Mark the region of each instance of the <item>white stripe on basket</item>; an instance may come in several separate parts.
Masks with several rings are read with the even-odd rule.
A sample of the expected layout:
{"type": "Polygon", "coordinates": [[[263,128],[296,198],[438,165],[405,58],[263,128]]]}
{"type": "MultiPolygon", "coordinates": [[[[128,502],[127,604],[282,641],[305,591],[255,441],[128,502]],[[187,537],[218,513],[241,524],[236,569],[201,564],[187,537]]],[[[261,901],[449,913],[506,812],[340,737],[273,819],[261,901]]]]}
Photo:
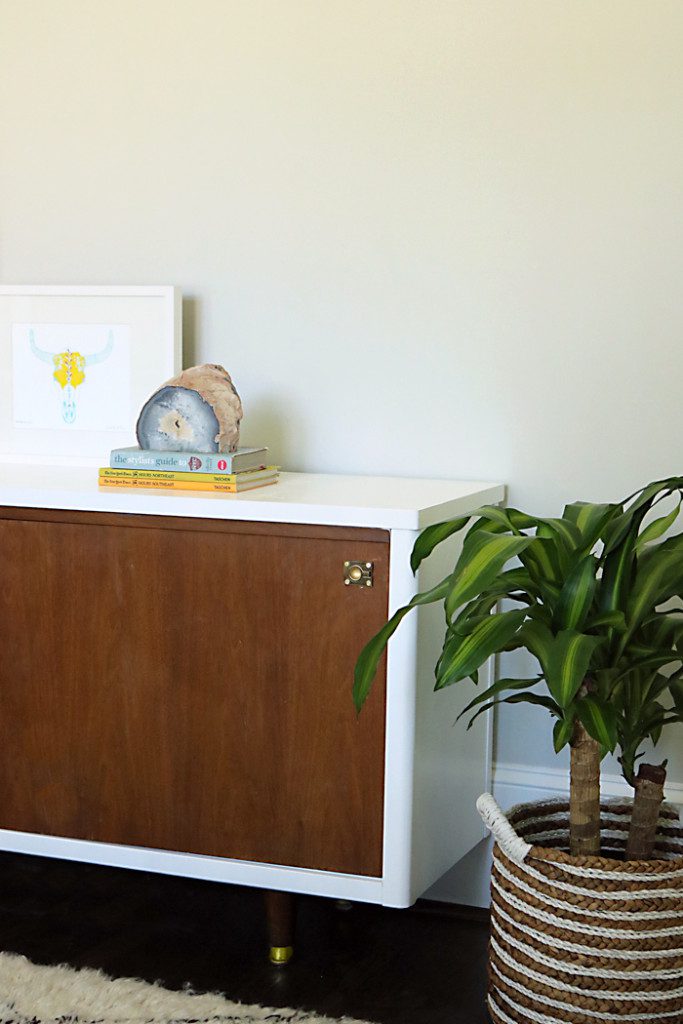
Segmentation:
{"type": "MultiPolygon", "coordinates": [[[[542,845],[549,841],[560,840],[564,846],[568,846],[569,840],[567,829],[556,829],[558,830],[534,831],[526,833],[526,838],[533,846],[542,845]]],[[[667,860],[676,859],[683,856],[683,844],[674,839],[667,839],[667,844],[677,846],[675,851],[658,851],[657,860],[667,860]]],[[[587,877],[613,877],[614,872],[600,873],[600,869],[584,868],[573,866],[569,870],[576,874],[583,875],[587,877]]],[[[626,841],[627,833],[608,829],[601,829],[601,840],[619,840],[626,841]]],[[[672,872],[659,874],[655,877],[683,877],[683,868],[672,872]]],[[[630,879],[646,880],[653,877],[652,874],[640,876],[636,874],[620,872],[630,879]]]]}
{"type": "MultiPolygon", "coordinates": [[[[530,877],[546,886],[576,895],[598,900],[613,901],[632,901],[649,900],[653,898],[662,899],[667,898],[681,900],[683,895],[680,889],[641,889],[636,892],[625,890],[613,892],[606,892],[588,889],[551,879],[547,876],[533,868],[526,862],[516,862],[521,870],[530,877]]],[[[559,901],[557,905],[563,905],[559,901]]]]}
{"type": "MultiPolygon", "coordinates": [[[[504,936],[505,932],[496,922],[496,918],[501,918],[516,931],[532,938],[543,945],[586,956],[599,957],[603,959],[615,959],[634,960],[634,950],[622,950],[598,948],[566,941],[546,934],[518,923],[498,905],[494,912],[495,916],[492,920],[492,924],[504,936]]],[[[679,945],[675,948],[660,950],[637,950],[637,956],[639,960],[655,960],[668,957],[678,957],[683,956],[683,945],[679,945]]],[[[529,946],[526,953],[533,959],[537,951],[535,947],[529,946]]],[[[632,935],[628,937],[637,937],[632,935]]]]}
{"type": "MultiPolygon", "coordinates": [[[[680,1010],[640,1014],[625,1014],[621,1012],[613,1014],[602,1011],[579,1008],[571,1004],[541,996],[534,992],[533,999],[551,1008],[567,1012],[573,1016],[582,1015],[602,1021],[642,1021],[651,1022],[654,1015],[657,1019],[664,1018],[674,1018],[673,1024],[680,1024],[680,1010]]],[[[495,994],[497,998],[503,1000],[526,1020],[554,1023],[558,1021],[565,1024],[564,1018],[550,1017],[518,1005],[507,993],[497,990],[495,994]]],[[[529,997],[530,993],[520,984],[512,982],[506,978],[494,967],[495,973],[504,980],[507,985],[525,996],[529,997]]]]}
{"type": "Polygon", "coordinates": [[[641,873],[622,872],[580,867],[567,863],[558,864],[553,861],[543,861],[546,863],[559,868],[564,872],[578,876],[600,879],[613,879],[617,877],[630,881],[646,882],[656,880],[668,880],[683,878],[683,867],[671,871],[652,873],[641,872],[641,873]]]}
{"type": "MultiPolygon", "coordinates": [[[[614,928],[605,928],[586,923],[569,920],[530,906],[513,893],[503,888],[494,876],[491,880],[492,888],[502,896],[504,900],[517,910],[527,915],[564,930],[603,937],[620,939],[640,942],[644,939],[655,939],[673,936],[683,936],[683,925],[667,928],[637,931],[614,928]]],[[[623,915],[629,922],[637,915],[623,915]]],[[[497,905],[496,912],[501,911],[497,905]]],[[[642,914],[639,919],[644,919],[642,914]]]]}
{"type": "MultiPolygon", "coordinates": [[[[631,901],[636,900],[649,900],[653,898],[661,898],[682,899],[682,893],[680,889],[640,889],[636,892],[625,890],[603,892],[599,890],[589,889],[552,879],[530,866],[528,862],[519,865],[524,873],[546,885],[575,895],[610,901],[615,900],[631,901]]],[[[630,875],[625,880],[630,880],[630,875]]],[[[649,880],[653,880],[651,875],[649,880]]]]}
{"type": "MultiPolygon", "coordinates": [[[[496,998],[501,999],[525,1020],[538,1024],[566,1024],[565,1018],[552,1017],[520,1006],[506,994],[497,991],[496,998]]],[[[642,1021],[651,1022],[653,1018],[652,1014],[633,1014],[629,1015],[619,1014],[610,1014],[583,1009],[579,1011],[574,1006],[567,1006],[566,1009],[575,1017],[579,1014],[602,1021],[642,1021]]],[[[493,996],[489,996],[488,1001],[489,1008],[493,1010],[505,1024],[519,1024],[513,1018],[509,1017],[495,1001],[493,996]]],[[[670,1011],[656,1014],[657,1019],[679,1018],[673,1020],[671,1024],[680,1024],[680,1011],[670,1011]]],[[[565,1009],[564,1004],[559,1004],[556,1009],[565,1009]]],[[[513,986],[521,990],[521,986],[513,986]]]]}
{"type": "MultiPolygon", "coordinates": [[[[568,803],[563,809],[544,815],[533,814],[528,817],[521,818],[513,826],[515,830],[523,829],[540,826],[545,827],[549,824],[560,822],[564,827],[564,831],[568,834],[569,830],[567,822],[569,810],[568,803]]],[[[630,819],[629,814],[621,814],[606,810],[601,813],[601,821],[624,825],[620,832],[627,835],[630,825],[630,819]]],[[[678,814],[667,816],[661,815],[658,819],[658,828],[663,829],[680,827],[680,820],[678,814]]],[[[514,811],[509,811],[506,817],[511,818],[514,811]]]]}
{"type": "MultiPolygon", "coordinates": [[[[547,814],[533,815],[528,818],[520,818],[514,825],[515,830],[526,831],[526,829],[546,828],[550,826],[561,826],[568,836],[569,831],[568,818],[568,811],[558,811],[554,814],[547,814]]],[[[628,814],[615,814],[605,811],[600,816],[600,820],[608,823],[613,827],[621,825],[618,829],[625,837],[628,833],[630,820],[628,814]]],[[[657,828],[675,828],[679,826],[679,821],[675,818],[657,818],[657,828]]]]}
{"type": "Polygon", "coordinates": [[[525,893],[552,907],[570,911],[572,913],[584,914],[588,918],[598,918],[604,913],[610,920],[623,921],[658,921],[665,920],[669,921],[673,918],[678,918],[680,911],[672,910],[613,910],[598,909],[590,910],[554,899],[538,890],[526,885],[521,879],[517,879],[500,860],[496,860],[496,867],[501,873],[504,879],[521,892],[525,893]]]}
{"type": "MultiPolygon", "coordinates": [[[[504,933],[493,917],[492,926],[503,935],[506,943],[537,962],[554,970],[567,974],[594,978],[620,980],[641,980],[652,979],[653,974],[652,969],[640,971],[630,971],[589,967],[582,964],[575,964],[555,959],[535,949],[531,949],[524,943],[510,935],[504,933]]],[[[683,981],[683,966],[667,969],[657,969],[656,974],[657,978],[663,980],[683,981]]],[[[678,993],[683,996],[683,987],[678,993]]],[[[658,998],[666,998],[663,994],[658,998]]],[[[528,972],[526,966],[523,971],[528,972]]]]}
{"type": "MultiPolygon", "coordinates": [[[[491,937],[491,945],[505,965],[516,973],[532,979],[548,988],[597,999],[604,999],[622,1002],[642,1001],[657,1002],[664,1002],[683,997],[683,987],[665,992],[635,992],[625,993],[608,990],[589,990],[584,987],[572,985],[519,964],[499,946],[495,939],[491,937]]],[[[492,964],[493,969],[511,986],[515,987],[519,984],[512,981],[492,964]]],[[[531,993],[520,984],[520,990],[531,997],[537,999],[544,999],[537,993],[531,993]]]]}
{"type": "MultiPolygon", "coordinates": [[[[569,836],[566,830],[558,829],[527,833],[526,837],[533,848],[535,846],[547,846],[551,844],[557,845],[563,852],[569,852],[569,836]]],[[[613,848],[619,848],[623,849],[627,841],[626,833],[608,829],[601,829],[601,835],[604,850],[606,842],[613,848]]],[[[675,849],[658,850],[656,860],[668,860],[677,859],[683,856],[683,845],[678,844],[676,840],[667,840],[667,845],[673,845],[675,849]]]]}
{"type": "MultiPolygon", "coordinates": [[[[566,817],[558,816],[552,819],[537,820],[532,823],[527,821],[521,822],[519,827],[521,833],[528,842],[531,838],[540,835],[550,834],[569,839],[569,829],[566,817]]],[[[606,816],[602,820],[601,832],[609,831],[612,836],[623,839],[628,836],[628,827],[624,828],[620,827],[620,822],[610,816],[606,816]]],[[[663,832],[659,832],[659,839],[676,843],[680,842],[679,837],[675,836],[665,836],[663,832]]]]}
{"type": "MultiPolygon", "coordinates": [[[[505,816],[509,819],[528,814],[538,814],[539,807],[548,808],[547,814],[548,816],[562,812],[569,813],[570,805],[569,796],[565,795],[516,804],[508,810],[505,816]]],[[[601,818],[608,814],[616,814],[619,810],[628,812],[633,805],[633,796],[624,795],[600,796],[601,818]]],[[[679,809],[677,804],[666,801],[661,805],[660,816],[666,820],[673,820],[677,822],[679,818],[679,809]]]]}

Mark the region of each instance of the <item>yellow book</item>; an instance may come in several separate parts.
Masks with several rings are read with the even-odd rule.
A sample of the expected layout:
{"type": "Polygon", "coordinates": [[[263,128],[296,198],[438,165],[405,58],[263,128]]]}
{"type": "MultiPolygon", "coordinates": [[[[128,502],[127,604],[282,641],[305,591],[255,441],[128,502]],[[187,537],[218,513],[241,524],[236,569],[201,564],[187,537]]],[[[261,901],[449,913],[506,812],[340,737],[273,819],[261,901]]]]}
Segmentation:
{"type": "Polygon", "coordinates": [[[166,491],[176,490],[206,493],[235,493],[275,484],[277,480],[277,474],[268,479],[240,482],[223,482],[215,483],[211,482],[203,483],[194,478],[190,480],[150,480],[137,478],[133,479],[110,478],[100,477],[99,482],[100,487],[117,488],[156,489],[166,491]]]}
{"type": "Polygon", "coordinates": [[[248,481],[269,479],[277,475],[279,467],[275,466],[269,466],[259,469],[230,474],[224,473],[214,474],[208,473],[177,471],[139,469],[124,469],[105,467],[100,468],[99,475],[101,480],[124,479],[128,480],[135,479],[172,481],[181,481],[190,480],[205,484],[212,483],[244,483],[248,481]]]}

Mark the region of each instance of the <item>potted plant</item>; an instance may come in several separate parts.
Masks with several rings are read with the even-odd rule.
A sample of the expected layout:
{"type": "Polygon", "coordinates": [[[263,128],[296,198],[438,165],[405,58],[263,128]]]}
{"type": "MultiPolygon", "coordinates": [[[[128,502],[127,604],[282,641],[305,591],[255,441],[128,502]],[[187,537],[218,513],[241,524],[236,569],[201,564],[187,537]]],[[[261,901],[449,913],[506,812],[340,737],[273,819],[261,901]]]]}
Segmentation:
{"type": "Polygon", "coordinates": [[[479,807],[495,835],[492,918],[490,1012],[497,1022],[614,1020],[683,1021],[683,841],[675,812],[662,804],[666,765],[638,765],[646,739],[656,745],[665,726],[683,721],[683,610],[674,603],[683,593],[683,534],[666,538],[680,511],[683,477],[653,482],[617,504],[572,503],[559,518],[542,518],[490,505],[469,516],[428,527],[417,539],[410,561],[414,572],[440,543],[470,525],[453,571],[435,587],[397,611],[359,655],[353,697],[359,711],[366,700],[383,650],[404,616],[415,606],[443,602],[446,634],[435,672],[437,690],[470,679],[476,686],[479,667],[499,653],[524,647],[538,661],[538,673],[523,679],[502,678],[472,700],[465,710],[475,717],[499,703],[533,703],[551,714],[555,750],[570,746],[570,803],[529,805],[503,816],[490,796],[479,807]],[[634,786],[633,802],[600,803],[600,764],[606,753],[618,751],[625,778],[634,786]],[[674,497],[675,507],[652,520],[650,513],[662,501],[674,497]]]}

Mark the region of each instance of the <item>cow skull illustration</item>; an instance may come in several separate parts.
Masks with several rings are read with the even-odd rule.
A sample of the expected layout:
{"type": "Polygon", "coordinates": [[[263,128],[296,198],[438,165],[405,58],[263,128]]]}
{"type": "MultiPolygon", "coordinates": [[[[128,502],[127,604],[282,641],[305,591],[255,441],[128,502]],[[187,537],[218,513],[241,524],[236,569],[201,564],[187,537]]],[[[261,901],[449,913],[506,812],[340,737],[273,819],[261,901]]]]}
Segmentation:
{"type": "Polygon", "coordinates": [[[30,329],[29,334],[29,343],[32,354],[53,368],[53,378],[62,390],[62,418],[69,424],[75,421],[77,411],[76,400],[76,390],[86,379],[86,368],[105,361],[113,351],[114,345],[113,332],[109,330],[107,344],[98,352],[85,356],[79,352],[70,349],[57,353],[53,353],[40,349],[35,342],[34,330],[30,329]]]}

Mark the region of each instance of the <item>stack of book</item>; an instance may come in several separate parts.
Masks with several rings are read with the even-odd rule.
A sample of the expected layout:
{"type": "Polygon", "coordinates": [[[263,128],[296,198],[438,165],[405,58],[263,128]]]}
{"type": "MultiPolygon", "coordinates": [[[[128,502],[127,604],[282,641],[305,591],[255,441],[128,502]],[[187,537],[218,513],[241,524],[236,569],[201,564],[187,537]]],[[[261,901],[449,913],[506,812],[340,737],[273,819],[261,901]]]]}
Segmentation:
{"type": "Polygon", "coordinates": [[[267,448],[239,448],[236,452],[223,454],[144,450],[137,447],[112,449],[109,466],[99,469],[99,484],[104,487],[149,488],[163,490],[185,490],[207,492],[235,493],[277,483],[279,467],[267,464],[267,448]]]}

